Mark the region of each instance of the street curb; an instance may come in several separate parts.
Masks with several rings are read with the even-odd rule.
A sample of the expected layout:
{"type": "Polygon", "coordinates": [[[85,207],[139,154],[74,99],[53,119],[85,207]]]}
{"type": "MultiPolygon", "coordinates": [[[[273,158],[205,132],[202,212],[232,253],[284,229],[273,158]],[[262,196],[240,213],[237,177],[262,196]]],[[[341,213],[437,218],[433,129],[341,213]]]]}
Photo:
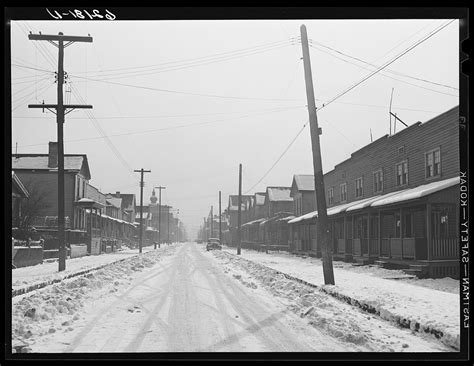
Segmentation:
{"type": "Polygon", "coordinates": [[[455,343],[447,341],[442,330],[430,327],[432,326],[423,327],[418,321],[400,317],[394,314],[388,313],[394,317],[392,318],[385,318],[378,309],[369,304],[365,303],[346,295],[342,294],[319,285],[316,285],[299,278],[280,271],[251,260],[236,256],[236,255],[223,251],[226,255],[230,255],[251,263],[259,265],[285,277],[286,278],[319,290],[341,301],[343,301],[353,306],[356,306],[362,310],[371,314],[374,314],[387,321],[394,322],[401,327],[410,329],[419,333],[429,333],[444,344],[458,351],[460,350],[459,337],[455,343]],[[413,327],[411,324],[414,322],[413,327]]]}
{"type": "Polygon", "coordinates": [[[85,274],[94,271],[98,270],[110,265],[128,260],[135,257],[140,254],[137,254],[130,257],[121,259],[116,261],[105,264],[98,267],[88,268],[90,269],[83,270],[76,272],[74,272],[64,277],[53,279],[54,280],[45,281],[23,287],[13,290],[12,288],[12,298],[38,289],[43,288],[56,283],[61,282],[64,280],[85,274]]]}

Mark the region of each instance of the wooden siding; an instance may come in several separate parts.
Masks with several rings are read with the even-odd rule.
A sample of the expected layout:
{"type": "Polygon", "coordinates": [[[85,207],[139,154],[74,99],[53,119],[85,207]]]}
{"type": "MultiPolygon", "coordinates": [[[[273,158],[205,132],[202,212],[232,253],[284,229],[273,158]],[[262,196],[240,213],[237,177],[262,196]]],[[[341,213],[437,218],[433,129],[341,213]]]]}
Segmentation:
{"type": "Polygon", "coordinates": [[[459,160],[459,145],[458,108],[454,108],[449,111],[425,123],[412,125],[391,136],[386,136],[377,140],[352,154],[350,158],[339,164],[331,171],[324,175],[326,195],[329,188],[334,187],[334,203],[328,207],[341,204],[340,199],[340,184],[347,182],[347,202],[355,201],[355,179],[363,177],[363,198],[374,196],[373,177],[373,172],[379,169],[383,169],[383,194],[405,188],[410,188],[436,181],[458,176],[460,167],[459,160]],[[439,147],[441,152],[441,175],[430,179],[425,179],[425,153],[439,147]],[[408,184],[401,187],[396,185],[396,164],[404,160],[408,160],[408,184]],[[400,147],[404,148],[403,152],[398,151],[400,147]]]}
{"type": "MultiPolygon", "coordinates": [[[[14,172],[22,181],[27,186],[32,187],[45,197],[45,206],[38,214],[38,216],[58,216],[58,190],[57,185],[58,177],[56,172],[40,171],[26,171],[18,170],[14,172]]],[[[73,202],[75,193],[74,189],[75,185],[75,173],[65,173],[65,182],[64,186],[65,194],[65,216],[67,216],[71,219],[71,223],[73,223],[73,202]]]]}

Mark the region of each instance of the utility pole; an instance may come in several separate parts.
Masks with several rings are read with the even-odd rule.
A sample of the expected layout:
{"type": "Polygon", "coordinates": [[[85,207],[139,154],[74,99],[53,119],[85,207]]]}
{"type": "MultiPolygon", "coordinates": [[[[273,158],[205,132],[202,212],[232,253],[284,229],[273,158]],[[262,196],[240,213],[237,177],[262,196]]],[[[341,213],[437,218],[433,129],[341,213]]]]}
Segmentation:
{"type": "Polygon", "coordinates": [[[93,39],[89,36],[85,37],[79,36],[65,36],[61,31],[56,35],[28,34],[29,40],[36,40],[47,41],[58,48],[58,62],[57,85],[57,104],[48,104],[28,105],[29,108],[42,108],[44,113],[45,108],[56,114],[58,146],[58,228],[59,250],[58,271],[64,271],[66,267],[65,225],[65,220],[64,213],[65,209],[64,198],[64,158],[63,135],[63,126],[65,119],[65,115],[75,109],[92,109],[92,105],[64,105],[63,100],[64,68],[64,48],[75,42],[86,42],[91,43],[93,39]]]}
{"type": "MultiPolygon", "coordinates": [[[[159,189],[159,202],[158,221],[158,245],[160,249],[161,239],[161,191],[162,189],[166,189],[166,187],[159,186],[157,187],[153,187],[159,189]]],[[[155,242],[154,249],[156,249],[156,244],[155,242]]]]}
{"type": "Polygon", "coordinates": [[[170,242],[170,218],[171,210],[171,206],[168,206],[168,213],[167,217],[168,215],[167,226],[167,243],[169,246],[170,242]]]}
{"type": "Polygon", "coordinates": [[[222,222],[221,203],[221,191],[219,191],[219,239],[221,246],[222,244],[222,222]]]}
{"type": "Polygon", "coordinates": [[[213,207],[211,204],[211,219],[210,232],[210,236],[211,238],[215,237],[213,235],[213,207]]]}
{"type": "Polygon", "coordinates": [[[143,226],[143,192],[144,182],[143,177],[144,179],[144,173],[148,173],[152,171],[150,170],[144,170],[143,168],[139,170],[134,170],[134,172],[140,172],[141,174],[140,187],[140,221],[139,242],[139,253],[142,253],[142,246],[143,226]]]}
{"type": "Polygon", "coordinates": [[[317,231],[317,238],[321,243],[323,270],[325,284],[335,285],[332,258],[332,249],[329,244],[329,237],[327,213],[324,182],[323,177],[319,135],[321,132],[318,125],[313,86],[307,34],[305,25],[301,25],[300,29],[301,31],[302,47],[304,66],[306,89],[312,146],[315,189],[318,216],[317,231]]]}
{"type": "Polygon", "coordinates": [[[242,164],[239,164],[239,183],[238,204],[238,220],[237,241],[237,255],[241,255],[241,216],[242,196],[242,164]]]}

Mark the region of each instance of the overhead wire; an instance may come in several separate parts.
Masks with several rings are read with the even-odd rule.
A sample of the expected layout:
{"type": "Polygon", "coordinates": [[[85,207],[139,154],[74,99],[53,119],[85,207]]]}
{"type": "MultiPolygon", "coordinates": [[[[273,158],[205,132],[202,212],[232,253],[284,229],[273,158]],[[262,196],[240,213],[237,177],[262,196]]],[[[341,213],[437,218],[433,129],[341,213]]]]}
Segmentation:
{"type": "Polygon", "coordinates": [[[452,20],[437,28],[409,47],[387,62],[376,70],[373,71],[351,86],[330,99],[322,105],[319,109],[320,110],[326,107],[333,102],[349,92],[388,66],[403,56],[410,51],[430,38],[439,32],[453,22],[455,21],[452,20]]]}
{"type": "MultiPolygon", "coordinates": [[[[322,105],[323,106],[316,110],[320,110],[336,100],[350,91],[374,75],[378,72],[382,70],[417,46],[425,41],[446,27],[455,20],[452,20],[440,26],[406,49],[367,76],[344,91],[338,94],[327,102],[322,105]]],[[[257,186],[271,171],[283,157],[302,132],[306,126],[308,122],[306,122],[296,135],[287,146],[283,152],[269,169],[265,173],[262,178],[249,189],[245,192],[247,193],[257,186]]]]}

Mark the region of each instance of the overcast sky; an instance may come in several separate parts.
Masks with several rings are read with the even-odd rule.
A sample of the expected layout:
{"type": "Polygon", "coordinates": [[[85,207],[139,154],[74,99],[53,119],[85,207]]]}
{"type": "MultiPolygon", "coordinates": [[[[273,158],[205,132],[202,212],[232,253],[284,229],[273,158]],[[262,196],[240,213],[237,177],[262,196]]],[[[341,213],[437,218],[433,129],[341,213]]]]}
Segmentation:
{"type": "MultiPolygon", "coordinates": [[[[389,106],[393,87],[392,112],[409,125],[419,121],[424,122],[459,104],[459,21],[450,19],[400,20],[307,20],[140,21],[11,21],[12,91],[12,154],[18,144],[18,153],[48,153],[48,141],[57,141],[55,115],[38,109],[28,109],[28,104],[57,102],[54,73],[57,69],[57,48],[45,41],[28,41],[27,33],[57,34],[93,36],[93,43],[74,43],[65,49],[64,67],[69,77],[65,86],[65,101],[70,104],[92,104],[93,111],[76,110],[66,115],[64,128],[65,154],[87,154],[91,172],[91,184],[104,192],[135,193],[139,201],[139,174],[132,171],[143,168],[153,171],[145,175],[144,202],[148,204],[153,186],[163,185],[162,202],[180,210],[179,216],[192,238],[212,206],[218,212],[218,191],[222,190],[223,210],[227,205],[229,194],[238,194],[238,166],[243,164],[243,193],[252,194],[271,186],[291,186],[293,174],[313,174],[309,124],[301,131],[308,118],[299,27],[305,23],[311,44],[310,54],[319,124],[322,129],[321,142],[323,169],[328,172],[358,149],[376,139],[390,132],[389,106]],[[381,66],[399,57],[394,62],[340,97],[333,99],[381,66]],[[410,50],[418,42],[431,34],[429,38],[410,50]]],[[[399,132],[404,126],[398,123],[396,128],[399,132]]]]}

